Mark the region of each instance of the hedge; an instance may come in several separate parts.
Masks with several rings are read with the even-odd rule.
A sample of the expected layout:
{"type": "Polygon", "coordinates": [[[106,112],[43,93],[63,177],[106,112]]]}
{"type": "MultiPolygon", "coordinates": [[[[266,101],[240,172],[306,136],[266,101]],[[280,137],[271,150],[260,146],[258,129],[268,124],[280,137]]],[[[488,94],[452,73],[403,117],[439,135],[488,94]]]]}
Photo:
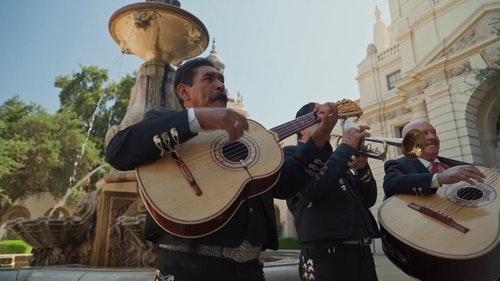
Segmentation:
{"type": "Polygon", "coordinates": [[[291,249],[296,250],[300,249],[300,244],[297,237],[280,237],[279,240],[279,249],[291,249]]]}
{"type": "Polygon", "coordinates": [[[0,241],[0,254],[22,254],[31,253],[32,247],[25,242],[21,240],[2,240],[4,241],[0,241]]]}

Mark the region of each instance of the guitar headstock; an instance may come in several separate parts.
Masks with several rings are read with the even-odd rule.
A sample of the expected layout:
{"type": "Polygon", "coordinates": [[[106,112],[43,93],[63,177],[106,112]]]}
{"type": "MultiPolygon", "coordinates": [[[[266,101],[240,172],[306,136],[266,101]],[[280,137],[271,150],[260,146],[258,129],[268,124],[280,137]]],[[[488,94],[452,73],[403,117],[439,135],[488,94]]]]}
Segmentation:
{"type": "Polygon", "coordinates": [[[363,110],[354,102],[348,99],[343,99],[335,103],[337,106],[338,110],[338,114],[340,118],[344,118],[354,117],[358,118],[363,114],[363,110]]]}

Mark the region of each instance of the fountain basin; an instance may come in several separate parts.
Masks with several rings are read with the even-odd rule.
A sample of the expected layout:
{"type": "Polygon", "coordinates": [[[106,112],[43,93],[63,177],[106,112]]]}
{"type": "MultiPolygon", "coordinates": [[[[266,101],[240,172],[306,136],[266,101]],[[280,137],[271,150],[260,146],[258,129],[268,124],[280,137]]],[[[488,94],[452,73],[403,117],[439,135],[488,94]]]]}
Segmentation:
{"type": "Polygon", "coordinates": [[[115,12],[112,16],[109,23],[109,30],[113,38],[120,46],[123,53],[129,54],[133,54],[147,62],[154,61],[162,61],[176,65],[180,64],[183,60],[195,57],[203,52],[208,45],[208,31],[202,22],[193,15],[182,9],[173,5],[155,2],[145,2],[132,4],[124,7],[115,12]]]}

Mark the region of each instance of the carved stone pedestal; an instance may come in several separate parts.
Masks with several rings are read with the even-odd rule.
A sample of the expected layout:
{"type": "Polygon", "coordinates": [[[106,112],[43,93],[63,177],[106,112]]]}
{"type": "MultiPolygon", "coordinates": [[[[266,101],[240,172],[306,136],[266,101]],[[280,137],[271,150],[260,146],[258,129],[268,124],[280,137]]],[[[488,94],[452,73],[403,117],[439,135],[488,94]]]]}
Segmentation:
{"type": "Polygon", "coordinates": [[[101,191],[98,200],[97,212],[90,266],[134,267],[153,266],[155,259],[155,248],[153,244],[146,241],[143,237],[146,210],[137,192],[137,183],[134,171],[121,172],[114,170],[104,177],[104,183],[100,187],[101,191]]]}

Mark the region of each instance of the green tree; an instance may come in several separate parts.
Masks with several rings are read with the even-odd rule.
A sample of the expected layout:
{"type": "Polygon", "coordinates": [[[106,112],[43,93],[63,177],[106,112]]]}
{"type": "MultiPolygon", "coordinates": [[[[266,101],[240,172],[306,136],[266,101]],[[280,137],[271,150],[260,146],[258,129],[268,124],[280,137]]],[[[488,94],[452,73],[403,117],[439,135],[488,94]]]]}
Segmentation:
{"type": "MultiPolygon", "coordinates": [[[[65,194],[68,188],[104,162],[105,136],[110,125],[120,123],[127,109],[131,89],[135,82],[135,75],[126,75],[118,82],[108,83],[107,70],[92,66],[81,66],[81,71],[56,77],[54,86],[61,89],[59,97],[61,106],[56,114],[49,114],[40,106],[32,103],[26,104],[17,97],[7,100],[0,108],[0,214],[15,200],[31,194],[48,191],[58,198],[65,194]]],[[[99,171],[80,187],[77,193],[82,194],[95,188],[95,184],[106,171],[99,171]]]]}
{"type": "MultiPolygon", "coordinates": [[[[93,140],[86,141],[86,136],[82,129],[84,122],[73,112],[64,110],[52,115],[48,113],[39,106],[22,102],[17,96],[6,101],[0,108],[0,165],[0,189],[4,198],[3,203],[11,202],[31,194],[48,191],[57,198],[65,194],[70,184],[69,178],[73,175],[76,159],[81,155],[78,161],[79,168],[76,173],[76,177],[82,177],[102,162],[102,158],[93,140]],[[82,145],[85,141],[86,147],[82,155],[82,145]]],[[[0,209],[1,213],[9,204],[3,204],[0,209]]],[[[90,181],[86,188],[92,188],[90,181]]]]}
{"type": "Polygon", "coordinates": [[[136,82],[136,73],[132,74],[134,75],[127,74],[117,83],[111,83],[107,88],[107,92],[109,92],[113,100],[113,104],[106,113],[104,120],[106,120],[106,127],[106,131],[109,126],[116,124],[120,124],[126,112],[129,102],[130,95],[132,88],[136,82]]]}
{"type": "Polygon", "coordinates": [[[62,89],[59,96],[61,105],[59,112],[65,111],[74,112],[84,121],[83,130],[90,132],[89,136],[97,145],[103,156],[105,149],[105,134],[111,124],[119,124],[126,111],[131,89],[135,82],[135,75],[126,75],[121,79],[119,83],[108,83],[108,77],[107,70],[99,68],[96,66],[84,66],[80,65],[81,71],[68,75],[64,75],[56,77],[55,82],[55,87],[62,89]]]}

